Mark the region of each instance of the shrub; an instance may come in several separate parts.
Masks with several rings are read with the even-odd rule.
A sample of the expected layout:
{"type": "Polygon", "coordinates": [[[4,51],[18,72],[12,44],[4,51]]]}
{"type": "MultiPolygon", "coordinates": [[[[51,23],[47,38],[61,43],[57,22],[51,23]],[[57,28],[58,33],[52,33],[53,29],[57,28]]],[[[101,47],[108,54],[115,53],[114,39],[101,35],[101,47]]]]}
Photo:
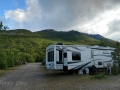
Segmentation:
{"type": "Polygon", "coordinates": [[[112,74],[114,75],[118,75],[119,73],[118,67],[115,65],[113,65],[112,70],[112,74]]]}

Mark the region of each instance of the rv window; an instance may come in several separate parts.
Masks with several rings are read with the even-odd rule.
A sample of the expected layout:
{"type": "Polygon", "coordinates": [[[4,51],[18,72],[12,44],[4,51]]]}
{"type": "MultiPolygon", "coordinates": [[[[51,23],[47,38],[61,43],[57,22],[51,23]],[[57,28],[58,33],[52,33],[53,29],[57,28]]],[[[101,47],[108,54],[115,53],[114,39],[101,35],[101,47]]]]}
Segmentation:
{"type": "Polygon", "coordinates": [[[112,52],[111,53],[112,58],[116,55],[114,54],[116,53],[112,52]]]}
{"type": "Polygon", "coordinates": [[[98,62],[98,65],[102,65],[102,62],[98,62]]]}
{"type": "Polygon", "coordinates": [[[50,51],[49,53],[48,51],[48,62],[50,62],[54,61],[54,51],[50,51]]]}
{"type": "Polygon", "coordinates": [[[81,53],[77,52],[72,52],[72,60],[81,60],[81,53]]]}
{"type": "Polygon", "coordinates": [[[111,52],[112,57],[114,54],[114,52],[111,52]]]}
{"type": "Polygon", "coordinates": [[[68,57],[67,56],[67,53],[64,53],[64,58],[68,57]]]}
{"type": "Polygon", "coordinates": [[[59,61],[62,61],[62,51],[59,51],[59,61]]]}

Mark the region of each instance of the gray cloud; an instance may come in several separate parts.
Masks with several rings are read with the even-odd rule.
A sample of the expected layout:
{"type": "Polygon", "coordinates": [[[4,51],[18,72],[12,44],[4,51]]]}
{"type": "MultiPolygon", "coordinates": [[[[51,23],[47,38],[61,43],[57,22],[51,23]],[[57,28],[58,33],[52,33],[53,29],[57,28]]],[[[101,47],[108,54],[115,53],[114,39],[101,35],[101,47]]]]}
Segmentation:
{"type": "Polygon", "coordinates": [[[12,22],[13,28],[24,28],[29,29],[33,31],[38,30],[51,28],[57,30],[65,30],[76,29],[77,26],[81,26],[87,23],[88,23],[96,17],[97,17],[105,12],[109,11],[110,10],[114,10],[118,8],[119,8],[120,2],[120,0],[37,0],[25,0],[27,1],[27,5],[25,10],[17,11],[19,10],[6,11],[5,14],[12,22]],[[23,14],[20,14],[24,16],[24,18],[18,17],[19,15],[15,13],[18,12],[23,14]],[[35,4],[36,3],[38,4],[35,4]],[[40,6],[37,6],[38,5],[40,6]]]}
{"type": "Polygon", "coordinates": [[[88,22],[97,16],[99,16],[99,14],[101,14],[112,9],[114,9],[118,8],[118,7],[120,3],[120,1],[118,0],[43,0],[45,1],[41,0],[39,2],[41,7],[42,13],[42,20],[41,20],[42,22],[41,27],[52,28],[56,29],[63,30],[67,28],[71,28],[71,29],[79,25],[82,25],[86,23],[87,22],[88,22]]]}
{"type": "Polygon", "coordinates": [[[120,20],[115,20],[111,22],[108,24],[108,30],[109,28],[108,34],[111,35],[109,34],[119,33],[120,31],[120,20]]]}

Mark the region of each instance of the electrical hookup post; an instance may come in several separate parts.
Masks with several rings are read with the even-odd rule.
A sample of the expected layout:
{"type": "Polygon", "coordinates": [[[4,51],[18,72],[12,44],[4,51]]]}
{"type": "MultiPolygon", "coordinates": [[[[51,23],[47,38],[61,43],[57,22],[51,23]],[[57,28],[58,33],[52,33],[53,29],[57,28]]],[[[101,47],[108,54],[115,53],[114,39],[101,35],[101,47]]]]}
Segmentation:
{"type": "Polygon", "coordinates": [[[107,65],[108,74],[112,74],[112,66],[109,62],[107,65]]]}

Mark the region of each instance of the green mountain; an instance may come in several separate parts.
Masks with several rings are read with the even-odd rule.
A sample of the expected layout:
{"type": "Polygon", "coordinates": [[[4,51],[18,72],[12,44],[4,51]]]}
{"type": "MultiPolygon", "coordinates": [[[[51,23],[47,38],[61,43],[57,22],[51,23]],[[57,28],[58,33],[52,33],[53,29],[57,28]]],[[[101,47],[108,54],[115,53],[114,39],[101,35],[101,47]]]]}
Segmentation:
{"type": "Polygon", "coordinates": [[[102,40],[104,38],[106,38],[98,34],[92,34],[82,33],[85,35],[98,40],[102,40]]]}
{"type": "Polygon", "coordinates": [[[115,41],[102,36],[103,35],[97,34],[92,34],[82,33],[87,36],[95,39],[103,42],[107,44],[106,45],[113,47],[114,47],[114,46],[116,42],[115,41]]]}
{"type": "Polygon", "coordinates": [[[92,34],[82,33],[74,30],[68,31],[64,32],[66,31],[56,31],[52,29],[45,29],[47,30],[43,30],[35,32],[33,32],[37,35],[39,35],[43,38],[48,39],[55,41],[70,42],[73,44],[83,44],[92,45],[96,44],[100,45],[101,41],[105,43],[106,46],[114,46],[115,42],[114,40],[111,40],[102,36],[98,34],[92,34]]]}
{"type": "Polygon", "coordinates": [[[90,45],[97,44],[99,45],[101,41],[101,40],[105,42],[107,46],[108,45],[110,46],[114,45],[115,41],[108,39],[98,34],[92,34],[82,33],[74,30],[68,31],[57,31],[53,29],[48,29],[34,32],[28,31],[30,30],[22,29],[15,29],[17,30],[12,30],[6,31],[6,34],[14,36],[13,35],[16,37],[21,37],[19,36],[24,37],[34,37],[34,38],[36,37],[48,40],[51,40],[55,42],[62,42],[68,44],[66,43],[71,44],[86,44],[90,45]]]}
{"type": "Polygon", "coordinates": [[[95,39],[87,36],[77,31],[72,31],[74,30],[66,32],[62,31],[57,31],[50,29],[52,30],[47,29],[49,30],[44,30],[36,32],[35,33],[39,35],[43,38],[54,40],[64,41],[71,42],[78,42],[80,44],[81,43],[85,43],[86,42],[88,44],[87,42],[97,42],[99,41],[95,39]]]}
{"type": "Polygon", "coordinates": [[[24,29],[17,29],[13,30],[7,30],[6,33],[10,35],[32,35],[32,32],[28,30],[24,29]]]}

